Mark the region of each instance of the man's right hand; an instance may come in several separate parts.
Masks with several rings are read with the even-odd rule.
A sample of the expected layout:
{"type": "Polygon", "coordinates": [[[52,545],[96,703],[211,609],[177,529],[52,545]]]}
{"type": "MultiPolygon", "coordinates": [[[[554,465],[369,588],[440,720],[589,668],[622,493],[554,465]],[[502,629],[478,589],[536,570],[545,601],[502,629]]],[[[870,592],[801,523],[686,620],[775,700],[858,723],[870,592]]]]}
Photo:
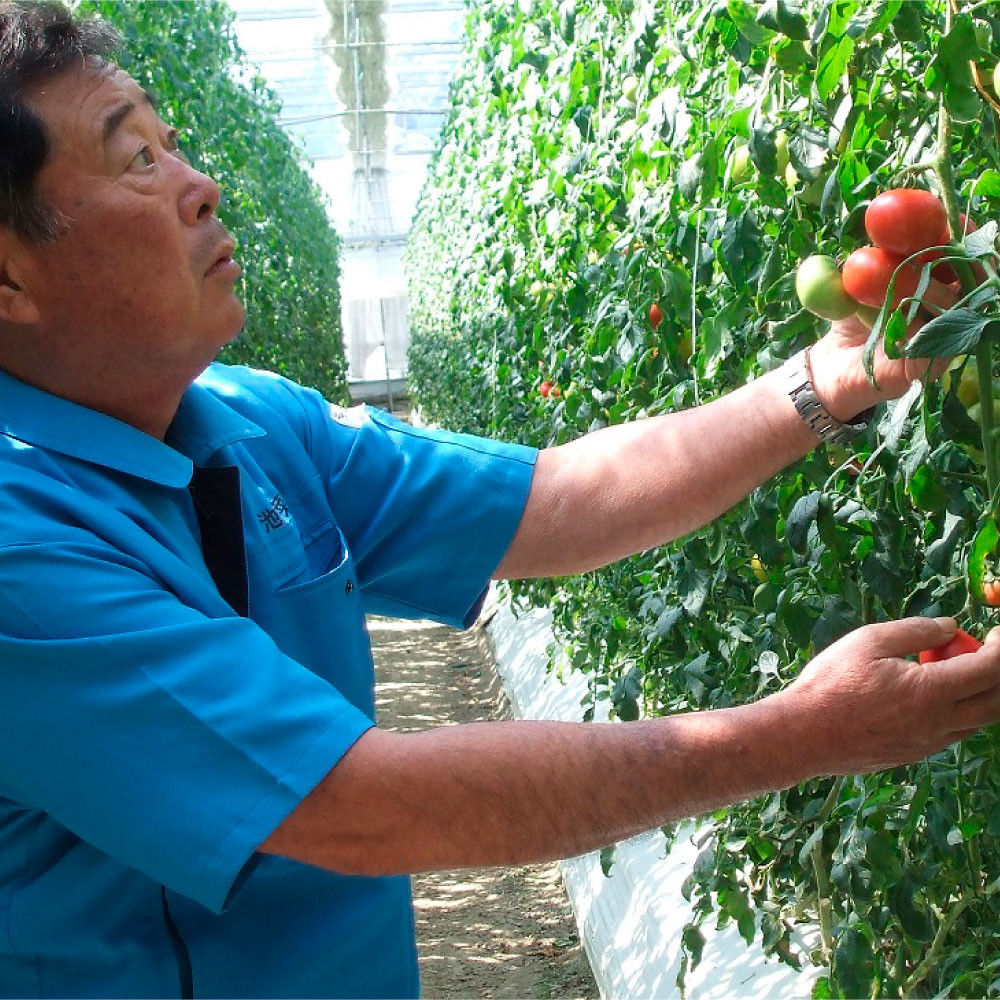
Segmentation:
{"type": "Polygon", "coordinates": [[[907,657],[944,644],[955,634],[956,624],[951,618],[911,618],[858,628],[825,650],[812,660],[792,685],[773,697],[783,703],[791,726],[802,733],[803,762],[813,775],[866,773],[924,758],[973,733],[977,728],[1000,721],[1000,627],[991,631],[981,650],[925,665],[907,657]]]}

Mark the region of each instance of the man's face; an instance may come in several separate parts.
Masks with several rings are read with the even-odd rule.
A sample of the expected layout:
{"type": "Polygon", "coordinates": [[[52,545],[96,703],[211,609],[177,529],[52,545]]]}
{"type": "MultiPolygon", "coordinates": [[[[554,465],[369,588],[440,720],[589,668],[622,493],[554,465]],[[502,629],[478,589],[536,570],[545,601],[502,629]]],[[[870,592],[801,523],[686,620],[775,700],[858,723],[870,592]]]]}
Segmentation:
{"type": "Polygon", "coordinates": [[[64,75],[28,91],[25,98],[48,126],[53,148],[38,181],[43,198],[63,219],[65,231],[56,241],[28,249],[24,274],[40,314],[41,343],[49,347],[57,364],[77,364],[110,377],[193,379],[240,330],[244,312],[234,290],[241,269],[231,258],[233,243],[215,215],[220,193],[214,181],[193,169],[177,149],[175,133],[157,115],[143,90],[121,70],[93,65],[64,75]]]}

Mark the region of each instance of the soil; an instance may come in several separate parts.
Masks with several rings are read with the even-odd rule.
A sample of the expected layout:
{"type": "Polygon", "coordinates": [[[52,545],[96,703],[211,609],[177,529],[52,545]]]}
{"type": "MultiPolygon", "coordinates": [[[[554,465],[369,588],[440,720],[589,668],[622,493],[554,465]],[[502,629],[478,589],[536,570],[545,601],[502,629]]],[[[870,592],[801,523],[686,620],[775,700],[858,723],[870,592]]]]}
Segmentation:
{"type": "MultiPolygon", "coordinates": [[[[413,877],[413,887],[422,988],[424,998],[595,998],[599,995],[580,941],[557,864],[435,873],[413,877]]],[[[463,633],[429,623],[373,618],[369,623],[376,669],[377,717],[381,728],[411,731],[454,724],[512,717],[481,625],[463,633]]]]}

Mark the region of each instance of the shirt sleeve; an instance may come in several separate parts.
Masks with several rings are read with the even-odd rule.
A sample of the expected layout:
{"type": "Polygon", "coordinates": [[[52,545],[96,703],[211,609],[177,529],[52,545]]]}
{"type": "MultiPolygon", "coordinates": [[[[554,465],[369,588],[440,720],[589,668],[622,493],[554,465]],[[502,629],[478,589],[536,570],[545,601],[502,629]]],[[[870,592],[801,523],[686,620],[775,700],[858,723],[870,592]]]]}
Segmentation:
{"type": "Polygon", "coordinates": [[[492,576],[511,543],[525,507],[537,456],[535,448],[462,434],[413,427],[375,408],[359,406],[347,410],[327,403],[320,394],[281,379],[280,385],[298,399],[300,431],[325,483],[332,511],[351,549],[367,612],[405,618],[427,618],[458,627],[467,627],[475,622],[492,576]]]}
{"type": "Polygon", "coordinates": [[[225,908],[257,848],[372,723],[328,684],[286,656],[258,626],[244,618],[209,619],[164,590],[139,562],[88,536],[77,541],[0,547],[0,794],[47,813],[73,833],[124,864],[218,913],[225,908]]]}
{"type": "MultiPolygon", "coordinates": [[[[470,436],[414,428],[375,409],[369,409],[343,462],[329,471],[328,490],[334,511],[352,545],[367,606],[378,613],[406,617],[425,617],[462,628],[475,623],[493,574],[508,549],[523,514],[537,454],[534,449],[470,436]]],[[[335,421],[330,433],[338,434],[335,421]]]]}

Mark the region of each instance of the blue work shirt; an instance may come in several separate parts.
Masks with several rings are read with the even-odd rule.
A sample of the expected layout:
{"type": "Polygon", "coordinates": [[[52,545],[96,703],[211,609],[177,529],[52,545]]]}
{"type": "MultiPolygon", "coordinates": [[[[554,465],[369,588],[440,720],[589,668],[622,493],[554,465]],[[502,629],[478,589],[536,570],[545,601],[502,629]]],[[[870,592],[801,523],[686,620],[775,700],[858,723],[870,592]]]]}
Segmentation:
{"type": "Polygon", "coordinates": [[[254,851],[374,722],[373,673],[365,612],[469,625],[518,524],[530,484],[535,451],[465,436],[416,430],[375,410],[333,408],[318,394],[266,373],[214,364],[186,393],[163,443],[128,425],[0,374],[0,996],[396,997],[419,993],[409,879],[348,877],[254,851]],[[249,591],[249,617],[241,617],[223,600],[206,567],[189,485],[195,467],[238,467],[249,591]]]}

